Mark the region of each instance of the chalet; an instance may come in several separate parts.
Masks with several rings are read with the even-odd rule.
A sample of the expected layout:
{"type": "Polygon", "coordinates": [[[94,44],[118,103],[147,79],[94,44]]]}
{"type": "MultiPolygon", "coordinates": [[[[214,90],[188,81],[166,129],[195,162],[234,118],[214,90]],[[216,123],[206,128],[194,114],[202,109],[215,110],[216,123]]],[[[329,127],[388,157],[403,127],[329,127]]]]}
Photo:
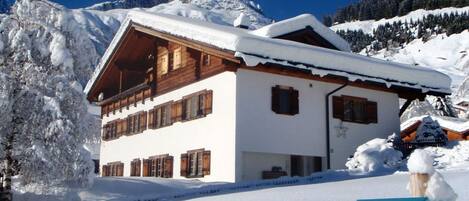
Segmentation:
{"type": "MultiPolygon", "coordinates": [[[[446,135],[449,142],[450,141],[469,140],[469,120],[457,118],[450,117],[430,116],[435,121],[437,121],[443,131],[446,135]]],[[[423,118],[427,117],[427,115],[423,116],[412,118],[404,122],[401,126],[401,137],[404,142],[412,142],[416,138],[417,130],[421,124],[423,118]]]]}
{"type": "Polygon", "coordinates": [[[102,141],[100,153],[102,176],[132,176],[176,178],[195,178],[205,181],[225,181],[230,182],[309,174],[316,171],[343,168],[347,158],[354,153],[357,146],[373,138],[386,136],[400,131],[399,115],[412,100],[423,99],[427,95],[444,96],[450,93],[450,77],[426,68],[398,64],[353,54],[345,41],[310,15],[303,15],[275,23],[255,30],[219,25],[183,17],[134,11],[129,13],[85,89],[89,101],[102,107],[102,141]],[[399,98],[407,100],[403,109],[399,109],[399,98]]]}

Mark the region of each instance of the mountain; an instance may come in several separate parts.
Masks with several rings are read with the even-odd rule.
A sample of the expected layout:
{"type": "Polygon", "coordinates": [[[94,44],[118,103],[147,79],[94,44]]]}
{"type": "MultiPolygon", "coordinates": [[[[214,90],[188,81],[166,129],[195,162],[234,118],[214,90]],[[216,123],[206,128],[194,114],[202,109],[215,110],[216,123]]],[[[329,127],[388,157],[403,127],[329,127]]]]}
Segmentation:
{"type": "MultiPolygon", "coordinates": [[[[432,68],[448,75],[452,78],[452,86],[453,94],[446,99],[456,101],[463,98],[469,94],[469,58],[468,54],[469,46],[469,1],[455,1],[433,0],[434,5],[421,4],[404,12],[399,12],[393,9],[390,15],[380,19],[373,17],[361,17],[364,11],[353,11],[357,14],[351,14],[346,17],[336,18],[334,24],[331,28],[352,44],[352,51],[365,55],[386,60],[432,68]],[[438,8],[430,10],[420,9],[420,8],[438,8]],[[458,7],[443,7],[453,4],[458,7]]],[[[432,106],[437,99],[430,96],[426,101],[416,102],[404,113],[402,120],[418,115],[427,114],[438,114],[432,106]]],[[[362,8],[369,6],[370,0],[364,0],[352,6],[362,8]],[[362,2],[367,6],[361,5],[362,2]]],[[[390,8],[376,8],[380,13],[390,8]]],[[[335,16],[344,16],[341,9],[335,16]]],[[[385,0],[373,0],[377,4],[385,0]]],[[[431,2],[414,0],[413,2],[431,2]]],[[[403,3],[409,0],[397,1],[403,3]]]]}
{"type": "MultiPolygon", "coordinates": [[[[270,24],[272,20],[264,16],[260,11],[260,7],[254,7],[252,1],[242,0],[175,0],[168,3],[159,3],[156,6],[148,8],[114,9],[104,11],[100,10],[95,10],[103,4],[99,4],[83,9],[70,10],[76,21],[88,32],[96,47],[97,52],[102,55],[122,22],[127,14],[129,10],[135,9],[155,13],[162,13],[187,17],[211,22],[219,24],[231,26],[234,20],[242,13],[246,14],[249,18],[251,22],[251,28],[258,28],[266,24],[270,24]]],[[[106,2],[115,5],[128,5],[132,2],[141,2],[146,3],[151,2],[155,3],[164,1],[150,1],[144,0],[140,1],[128,0],[117,0],[119,1],[106,2]]],[[[116,7],[119,8],[127,8],[125,7],[116,7]]]]}
{"type": "Polygon", "coordinates": [[[94,10],[98,10],[105,11],[115,9],[120,9],[141,8],[149,8],[158,5],[162,3],[168,3],[169,0],[116,0],[112,1],[108,1],[96,4],[89,7],[86,9],[94,10]]]}

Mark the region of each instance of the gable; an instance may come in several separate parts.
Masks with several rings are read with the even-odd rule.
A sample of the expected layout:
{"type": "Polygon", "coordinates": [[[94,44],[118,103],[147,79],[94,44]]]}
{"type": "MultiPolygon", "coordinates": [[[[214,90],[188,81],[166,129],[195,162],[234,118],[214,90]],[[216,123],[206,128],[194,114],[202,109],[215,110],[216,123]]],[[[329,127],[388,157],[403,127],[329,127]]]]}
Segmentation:
{"type": "Polygon", "coordinates": [[[340,49],[331,43],[316,32],[314,30],[311,26],[306,27],[306,28],[296,31],[279,36],[275,37],[275,38],[293,41],[315,46],[331,49],[340,51],[340,49]]]}
{"type": "Polygon", "coordinates": [[[101,102],[97,98],[102,92],[104,101],[117,95],[128,96],[126,92],[138,87],[147,89],[151,88],[156,90],[156,80],[158,80],[158,91],[163,91],[171,89],[176,85],[180,85],[198,78],[197,76],[205,76],[205,70],[200,75],[196,75],[196,66],[200,64],[202,52],[206,55],[210,55],[211,60],[213,65],[221,66],[226,59],[235,62],[239,62],[232,53],[227,52],[212,48],[196,42],[183,39],[174,36],[151,30],[137,24],[132,24],[124,35],[120,38],[119,43],[114,49],[109,58],[105,61],[105,66],[88,93],[88,100],[101,102]],[[162,68],[167,68],[168,66],[161,66],[161,59],[165,59],[172,65],[174,61],[167,56],[174,54],[176,51],[181,62],[175,65],[187,67],[183,69],[173,69],[174,72],[166,72],[165,76],[161,76],[163,73],[162,68]]]}

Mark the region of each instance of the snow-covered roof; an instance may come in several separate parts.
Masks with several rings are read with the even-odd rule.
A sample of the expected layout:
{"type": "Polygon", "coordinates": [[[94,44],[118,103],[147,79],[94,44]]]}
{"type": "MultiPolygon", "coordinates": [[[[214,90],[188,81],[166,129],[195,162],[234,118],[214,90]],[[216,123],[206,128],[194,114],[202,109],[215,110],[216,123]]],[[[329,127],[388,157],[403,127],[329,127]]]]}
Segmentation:
{"type": "MultiPolygon", "coordinates": [[[[431,116],[432,119],[437,121],[441,127],[454,131],[459,132],[464,132],[469,130],[469,120],[465,119],[449,117],[437,116],[431,116]]],[[[420,121],[420,122],[426,117],[428,117],[428,115],[424,115],[422,116],[416,117],[409,119],[403,123],[401,125],[401,131],[402,131],[420,121]]]]}
{"type": "Polygon", "coordinates": [[[318,34],[336,47],[340,50],[349,52],[351,51],[349,43],[339,36],[333,31],[329,28],[325,26],[312,15],[310,14],[303,14],[295,17],[274,23],[253,31],[252,33],[259,36],[269,37],[272,38],[280,36],[310,27],[318,34]]]}
{"type": "MultiPolygon", "coordinates": [[[[234,52],[236,57],[241,58],[249,66],[254,66],[260,63],[275,63],[287,66],[311,70],[312,74],[321,76],[330,75],[344,76],[353,81],[359,80],[383,83],[388,87],[399,86],[421,89],[423,93],[430,91],[441,93],[450,93],[451,80],[447,75],[428,68],[400,64],[363,56],[348,52],[334,50],[281,39],[274,39],[260,34],[262,29],[252,31],[207,22],[178,16],[162,14],[156,14],[139,11],[130,11],[96,69],[84,92],[88,93],[104,69],[111,55],[128,28],[134,24],[142,26],[161,32],[207,44],[223,50],[234,52]]],[[[281,33],[281,31],[272,31],[278,29],[276,25],[267,25],[272,27],[265,33],[281,33]]],[[[292,20],[293,25],[299,21],[306,21],[307,16],[300,17],[298,21],[292,20]]],[[[281,21],[282,25],[287,27],[288,21],[281,21]]]]}

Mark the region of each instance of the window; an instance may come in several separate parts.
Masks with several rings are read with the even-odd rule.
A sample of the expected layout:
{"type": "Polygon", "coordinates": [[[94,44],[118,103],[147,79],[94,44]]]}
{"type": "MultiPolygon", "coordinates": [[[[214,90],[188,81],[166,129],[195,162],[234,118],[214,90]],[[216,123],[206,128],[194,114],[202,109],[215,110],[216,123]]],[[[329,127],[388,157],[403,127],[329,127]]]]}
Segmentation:
{"type": "Polygon", "coordinates": [[[210,161],[211,155],[210,151],[205,151],[204,149],[200,149],[200,150],[189,151],[186,153],[181,155],[181,176],[192,178],[190,177],[202,177],[210,174],[210,161]]]}
{"type": "Polygon", "coordinates": [[[378,123],[377,114],[377,102],[368,101],[367,99],[358,97],[344,96],[339,97],[334,95],[333,100],[333,117],[344,121],[358,123],[378,123]]]}
{"type": "Polygon", "coordinates": [[[149,127],[153,129],[159,128],[171,125],[172,124],[171,117],[171,103],[172,102],[157,106],[153,109],[149,111],[149,119],[151,119],[151,121],[149,121],[149,127]]]}
{"type": "Polygon", "coordinates": [[[182,119],[185,120],[190,120],[199,118],[204,116],[212,112],[212,101],[213,95],[212,91],[202,91],[186,97],[182,100],[182,119]]]}
{"type": "Polygon", "coordinates": [[[107,140],[117,139],[119,136],[118,137],[118,132],[120,128],[120,125],[118,130],[119,121],[121,120],[117,119],[119,120],[112,121],[106,124],[103,128],[103,134],[102,139],[106,141],[107,140]]]}
{"type": "Polygon", "coordinates": [[[173,59],[172,70],[174,70],[178,69],[182,67],[182,48],[180,47],[175,49],[172,56],[174,57],[172,57],[173,59]]]}
{"type": "Polygon", "coordinates": [[[103,177],[110,176],[123,176],[123,174],[124,164],[120,162],[114,162],[110,163],[106,164],[108,165],[103,165],[102,170],[102,175],[103,177]]]}
{"type": "Polygon", "coordinates": [[[173,174],[173,157],[167,154],[165,155],[155,156],[150,158],[143,161],[143,176],[146,177],[157,177],[168,178],[172,178],[173,174]]]}
{"type": "Polygon", "coordinates": [[[210,66],[211,61],[209,60],[211,60],[210,55],[203,53],[202,54],[202,62],[201,60],[202,66],[210,66]]]}
{"type": "Polygon", "coordinates": [[[127,118],[127,131],[126,133],[130,135],[131,134],[135,134],[143,132],[147,127],[147,112],[143,112],[143,111],[136,114],[130,115],[127,118]]]}
{"type": "Polygon", "coordinates": [[[164,75],[168,73],[169,69],[169,53],[165,53],[160,55],[158,60],[159,68],[158,74],[160,75],[164,75]]]}
{"type": "Polygon", "coordinates": [[[273,111],[278,114],[295,115],[299,113],[299,92],[291,87],[280,86],[278,85],[274,87],[272,87],[272,111],[273,111]]]}
{"type": "Polygon", "coordinates": [[[141,172],[141,160],[139,159],[133,159],[135,160],[131,161],[131,171],[130,176],[140,176],[141,172]]]}

